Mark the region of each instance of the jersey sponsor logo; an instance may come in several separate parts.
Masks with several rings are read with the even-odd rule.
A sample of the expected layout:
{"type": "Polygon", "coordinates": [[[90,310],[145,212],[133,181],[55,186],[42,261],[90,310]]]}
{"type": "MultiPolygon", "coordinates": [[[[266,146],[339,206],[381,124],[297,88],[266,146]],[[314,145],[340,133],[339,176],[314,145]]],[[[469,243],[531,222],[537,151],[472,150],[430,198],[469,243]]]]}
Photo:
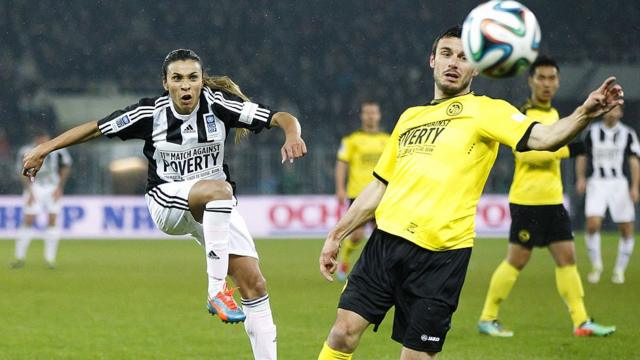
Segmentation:
{"type": "Polygon", "coordinates": [[[223,154],[221,144],[217,143],[213,144],[207,144],[183,150],[167,150],[159,148],[156,152],[156,156],[158,175],[165,180],[174,181],[180,181],[211,177],[216,175],[222,172],[223,154]]]}
{"type": "Polygon", "coordinates": [[[439,120],[415,127],[409,129],[400,135],[399,140],[399,149],[397,157],[400,158],[414,154],[424,154],[429,155],[434,151],[436,142],[449,124],[451,120],[439,120]]]}
{"type": "Polygon", "coordinates": [[[115,122],[115,124],[116,130],[121,128],[125,126],[130,123],[130,119],[129,119],[128,115],[125,115],[123,116],[115,122]]]}
{"type": "Polygon", "coordinates": [[[459,101],[458,103],[457,101],[452,103],[447,107],[446,112],[446,114],[449,116],[454,116],[458,115],[462,112],[463,108],[463,106],[459,101]]]}
{"type": "Polygon", "coordinates": [[[192,125],[190,124],[188,124],[184,130],[184,133],[194,133],[196,132],[192,125]]]}

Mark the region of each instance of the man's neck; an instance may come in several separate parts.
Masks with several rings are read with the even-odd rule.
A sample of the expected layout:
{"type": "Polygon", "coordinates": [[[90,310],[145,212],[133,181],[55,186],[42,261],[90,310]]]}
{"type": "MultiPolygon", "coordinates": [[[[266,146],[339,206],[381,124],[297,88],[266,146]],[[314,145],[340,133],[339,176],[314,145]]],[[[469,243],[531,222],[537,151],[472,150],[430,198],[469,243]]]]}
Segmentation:
{"type": "Polygon", "coordinates": [[[434,97],[433,101],[435,102],[439,102],[443,100],[468,94],[469,93],[471,92],[470,87],[466,87],[466,88],[454,94],[448,94],[439,89],[438,86],[434,84],[434,97]]]}
{"type": "Polygon", "coordinates": [[[550,100],[545,102],[539,99],[534,96],[532,96],[530,100],[533,106],[534,105],[536,107],[543,108],[547,109],[551,107],[551,102],[550,100]]]}

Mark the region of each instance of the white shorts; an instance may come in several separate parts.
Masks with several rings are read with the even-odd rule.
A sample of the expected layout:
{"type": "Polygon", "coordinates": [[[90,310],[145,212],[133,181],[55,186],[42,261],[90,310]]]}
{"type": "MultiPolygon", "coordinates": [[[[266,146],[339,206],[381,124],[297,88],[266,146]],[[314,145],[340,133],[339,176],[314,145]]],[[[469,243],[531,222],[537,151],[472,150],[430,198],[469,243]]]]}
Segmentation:
{"type": "MultiPolygon", "coordinates": [[[[167,183],[157,186],[147,193],[145,197],[149,211],[153,220],[160,230],[169,235],[192,235],[199,244],[204,244],[203,228],[201,223],[195,220],[188,207],[188,196],[191,189],[199,180],[167,183]]],[[[231,213],[230,223],[229,254],[258,258],[254,242],[243,219],[235,207],[231,213]]]]}
{"type": "Polygon", "coordinates": [[[629,185],[626,178],[618,178],[614,179],[591,179],[587,180],[585,207],[585,215],[588,217],[604,217],[606,210],[608,209],[612,218],[615,223],[624,223],[633,222],[635,218],[635,208],[629,192],[629,185]]]}
{"type": "Polygon", "coordinates": [[[37,183],[31,184],[31,191],[35,200],[30,204],[28,204],[29,195],[23,191],[24,214],[31,215],[35,215],[43,213],[54,214],[58,214],[61,209],[61,204],[59,199],[55,200],[53,195],[57,187],[56,185],[38,185],[37,183]]]}

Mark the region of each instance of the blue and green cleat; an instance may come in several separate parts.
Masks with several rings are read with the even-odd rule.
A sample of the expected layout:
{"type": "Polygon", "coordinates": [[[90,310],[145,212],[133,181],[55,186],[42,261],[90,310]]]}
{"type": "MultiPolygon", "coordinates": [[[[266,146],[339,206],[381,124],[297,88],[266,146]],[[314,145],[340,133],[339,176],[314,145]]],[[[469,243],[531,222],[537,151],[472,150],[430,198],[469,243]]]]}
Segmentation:
{"type": "Polygon", "coordinates": [[[233,324],[245,321],[246,316],[242,310],[238,306],[233,297],[233,294],[237,288],[227,289],[226,284],[222,290],[216,296],[208,299],[207,306],[208,312],[212,315],[216,315],[225,323],[231,323],[233,324]]]}
{"type": "Polygon", "coordinates": [[[616,330],[616,326],[605,326],[601,325],[590,319],[575,329],[573,334],[576,336],[599,336],[597,337],[607,336],[613,334],[616,330]]]}
{"type": "Polygon", "coordinates": [[[478,321],[478,330],[480,334],[488,335],[494,337],[513,337],[514,334],[513,331],[505,329],[502,325],[498,320],[494,320],[490,321],[478,321]]]}

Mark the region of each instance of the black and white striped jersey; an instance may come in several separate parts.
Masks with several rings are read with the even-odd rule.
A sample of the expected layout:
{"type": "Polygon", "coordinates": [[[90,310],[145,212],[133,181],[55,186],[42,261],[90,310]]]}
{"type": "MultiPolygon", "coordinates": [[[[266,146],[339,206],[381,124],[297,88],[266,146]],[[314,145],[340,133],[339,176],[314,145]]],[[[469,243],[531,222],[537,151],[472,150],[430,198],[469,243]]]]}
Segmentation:
{"type": "MultiPolygon", "coordinates": [[[[60,171],[62,167],[71,166],[72,160],[70,153],[66,148],[63,148],[52,152],[46,157],[35,179],[35,184],[42,186],[58,186],[60,182],[60,171]]],[[[17,169],[19,173],[22,173],[23,165],[23,156],[30,150],[37,146],[37,144],[33,143],[32,144],[26,145],[20,148],[18,152],[17,165],[17,169]]]]}
{"type": "Polygon", "coordinates": [[[635,131],[630,127],[619,122],[614,126],[609,128],[601,121],[592,124],[585,132],[584,137],[584,149],[589,159],[587,174],[589,178],[604,179],[622,177],[626,176],[625,169],[625,161],[631,155],[640,157],[640,145],[635,131]]]}
{"type": "Polygon", "coordinates": [[[214,90],[204,86],[198,105],[191,114],[183,115],[177,113],[168,94],[160,97],[141,99],[138,103],[117,111],[98,121],[98,126],[102,134],[108,137],[118,137],[123,140],[132,139],[141,139],[145,141],[143,152],[148,161],[148,172],[147,191],[162,183],[202,179],[230,180],[228,170],[224,162],[224,144],[231,128],[245,128],[255,133],[269,127],[273,112],[265,106],[251,102],[247,102],[236,96],[220,90],[214,90]]]}

